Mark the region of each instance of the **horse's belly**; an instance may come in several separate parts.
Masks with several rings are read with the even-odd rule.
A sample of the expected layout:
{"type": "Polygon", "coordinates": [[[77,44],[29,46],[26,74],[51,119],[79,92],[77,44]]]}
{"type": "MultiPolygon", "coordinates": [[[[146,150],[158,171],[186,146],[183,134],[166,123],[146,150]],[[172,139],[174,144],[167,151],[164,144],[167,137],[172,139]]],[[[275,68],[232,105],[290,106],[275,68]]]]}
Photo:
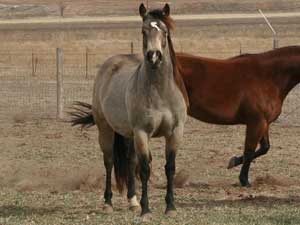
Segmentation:
{"type": "Polygon", "coordinates": [[[132,131],[131,127],[129,123],[127,109],[125,101],[125,97],[127,82],[129,78],[125,75],[115,75],[111,80],[110,84],[100,97],[100,102],[103,114],[105,118],[114,131],[122,135],[127,137],[132,136],[132,131]]]}
{"type": "Polygon", "coordinates": [[[233,107],[223,108],[219,109],[221,110],[216,109],[212,109],[201,107],[194,107],[192,106],[189,110],[188,114],[192,117],[204,122],[208,123],[217,124],[229,125],[234,124],[238,124],[239,122],[237,117],[236,117],[238,109],[234,110],[233,111],[233,107]]]}
{"type": "Polygon", "coordinates": [[[121,101],[117,99],[108,98],[107,97],[102,104],[103,114],[105,118],[108,123],[112,128],[114,131],[122,135],[127,137],[131,137],[132,135],[132,130],[129,123],[126,109],[125,104],[121,101]]]}

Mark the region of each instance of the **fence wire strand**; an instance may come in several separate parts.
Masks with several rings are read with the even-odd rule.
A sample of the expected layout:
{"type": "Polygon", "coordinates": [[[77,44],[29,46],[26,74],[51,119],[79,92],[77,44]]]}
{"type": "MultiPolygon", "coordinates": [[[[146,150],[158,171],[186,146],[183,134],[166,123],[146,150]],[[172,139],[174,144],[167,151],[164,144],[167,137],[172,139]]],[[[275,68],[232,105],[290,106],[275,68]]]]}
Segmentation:
{"type": "MultiPolygon", "coordinates": [[[[0,51],[1,58],[0,63],[0,120],[6,120],[24,115],[28,118],[55,118],[57,109],[56,100],[56,63],[55,50],[49,51],[34,51],[6,52],[0,51]]],[[[90,103],[93,89],[93,82],[97,72],[97,66],[103,63],[105,59],[112,55],[119,53],[125,53],[129,54],[132,50],[133,44],[129,43],[125,43],[117,49],[118,52],[108,54],[108,50],[91,49],[87,48],[83,51],[76,51],[64,50],[63,74],[64,106],[65,110],[75,101],[82,101],[90,103]]],[[[300,88],[295,88],[289,95],[285,102],[282,114],[278,121],[280,123],[295,125],[299,125],[299,112],[300,104],[298,104],[300,97],[300,88]]],[[[225,51],[214,51],[204,50],[200,52],[190,52],[190,53],[207,57],[222,58],[226,58],[238,55],[242,53],[250,53],[259,52],[255,49],[249,49],[242,51],[240,48],[233,51],[223,50],[225,51]]],[[[138,43],[133,48],[138,50],[140,43],[138,43]]]]}

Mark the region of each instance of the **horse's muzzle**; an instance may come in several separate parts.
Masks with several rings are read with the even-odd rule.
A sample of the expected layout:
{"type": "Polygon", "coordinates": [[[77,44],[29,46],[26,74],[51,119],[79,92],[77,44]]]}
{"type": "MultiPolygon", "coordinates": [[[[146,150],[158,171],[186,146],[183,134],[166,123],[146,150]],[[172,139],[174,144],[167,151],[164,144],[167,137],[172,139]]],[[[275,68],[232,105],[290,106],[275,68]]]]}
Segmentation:
{"type": "Polygon", "coordinates": [[[149,63],[153,66],[156,66],[160,63],[162,59],[162,55],[160,51],[156,50],[157,51],[148,51],[147,54],[147,59],[149,63]]]}

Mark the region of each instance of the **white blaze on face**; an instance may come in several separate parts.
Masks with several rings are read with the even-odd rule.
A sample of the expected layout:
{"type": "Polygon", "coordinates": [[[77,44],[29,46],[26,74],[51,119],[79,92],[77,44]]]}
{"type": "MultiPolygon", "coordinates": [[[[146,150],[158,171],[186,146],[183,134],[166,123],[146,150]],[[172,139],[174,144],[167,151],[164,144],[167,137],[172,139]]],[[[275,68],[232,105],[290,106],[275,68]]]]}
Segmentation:
{"type": "Polygon", "coordinates": [[[157,57],[156,52],[154,52],[152,56],[152,62],[155,63],[157,59],[157,57]]]}
{"type": "MultiPolygon", "coordinates": [[[[156,39],[153,40],[148,44],[148,48],[152,50],[158,50],[160,51],[161,49],[160,42],[158,38],[160,36],[156,35],[156,39]]],[[[158,22],[156,21],[152,21],[151,23],[150,21],[150,26],[154,28],[158,31],[160,32],[161,30],[158,25],[158,22]]],[[[154,52],[151,59],[152,63],[155,64],[158,59],[158,55],[156,51],[154,51],[154,52]]]]}
{"type": "Polygon", "coordinates": [[[150,24],[152,27],[157,29],[157,31],[160,31],[161,30],[158,26],[156,21],[152,21],[151,23],[150,21],[150,24]]]}

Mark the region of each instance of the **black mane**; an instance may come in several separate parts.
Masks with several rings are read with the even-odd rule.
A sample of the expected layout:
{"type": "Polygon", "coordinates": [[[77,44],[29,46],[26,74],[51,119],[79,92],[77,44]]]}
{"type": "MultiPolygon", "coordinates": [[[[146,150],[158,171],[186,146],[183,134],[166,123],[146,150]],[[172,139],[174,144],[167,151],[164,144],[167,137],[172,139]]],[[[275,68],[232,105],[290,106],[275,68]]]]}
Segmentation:
{"type": "Polygon", "coordinates": [[[159,9],[156,9],[149,11],[148,14],[149,15],[155,19],[161,20],[166,25],[169,30],[172,30],[174,27],[174,23],[173,19],[169,16],[166,16],[164,12],[162,11],[164,10],[159,9]]]}

